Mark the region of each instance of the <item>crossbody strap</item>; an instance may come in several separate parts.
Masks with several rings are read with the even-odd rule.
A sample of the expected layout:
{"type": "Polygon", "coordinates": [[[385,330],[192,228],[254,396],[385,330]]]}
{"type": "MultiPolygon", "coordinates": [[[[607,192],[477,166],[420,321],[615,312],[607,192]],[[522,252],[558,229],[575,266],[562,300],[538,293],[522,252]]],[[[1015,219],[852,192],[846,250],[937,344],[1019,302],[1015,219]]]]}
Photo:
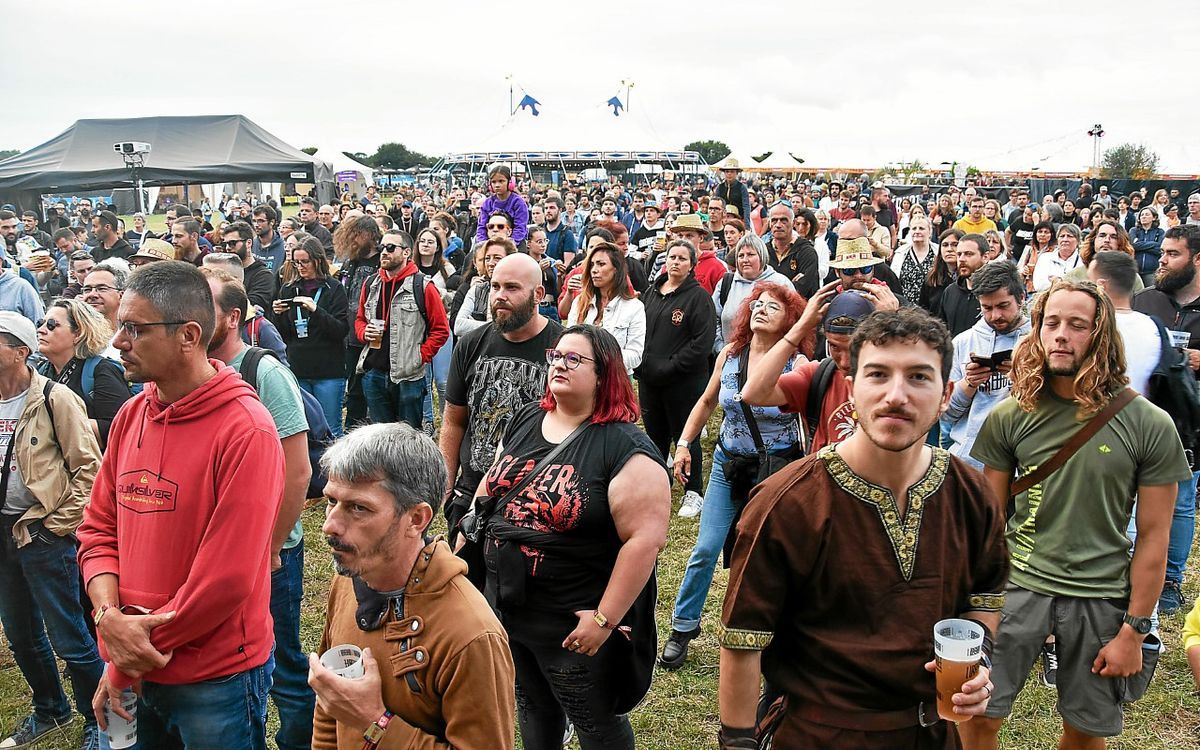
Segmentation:
{"type": "Polygon", "coordinates": [[[1107,423],[1138,395],[1134,390],[1126,388],[1110,400],[1107,405],[1072,436],[1054,455],[1050,460],[1038,467],[1035,471],[1022,477],[1010,485],[1010,496],[1014,497],[1039,483],[1063,465],[1107,423]]]}
{"type": "Polygon", "coordinates": [[[480,515],[481,527],[495,514],[501,510],[529,484],[535,479],[537,475],[554,460],[591,425],[590,419],[585,421],[577,427],[563,440],[546,454],[526,475],[495,502],[494,506],[480,515]]]}
{"type": "Polygon", "coordinates": [[[744,415],[757,452],[761,455],[765,452],[765,447],[760,431],[753,413],[749,405],[740,397],[740,393],[744,389],[748,374],[749,345],[740,354],[738,373],[738,401],[744,415]]]}

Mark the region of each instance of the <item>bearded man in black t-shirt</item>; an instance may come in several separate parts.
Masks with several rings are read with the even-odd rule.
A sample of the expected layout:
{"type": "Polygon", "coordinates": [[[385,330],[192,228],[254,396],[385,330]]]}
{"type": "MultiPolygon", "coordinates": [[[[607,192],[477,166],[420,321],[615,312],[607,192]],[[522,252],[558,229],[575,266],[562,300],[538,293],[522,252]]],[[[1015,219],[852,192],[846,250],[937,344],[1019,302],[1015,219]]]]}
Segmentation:
{"type": "Polygon", "coordinates": [[[514,413],[523,405],[542,399],[546,386],[546,350],[555,346],[563,327],[538,313],[544,292],[541,268],[529,255],[515,254],[502,259],[493,270],[488,303],[491,322],[471,332],[456,343],[448,376],[440,448],[447,466],[449,484],[445,507],[452,542],[457,537],[457,524],[468,508],[484,475],[492,463],[499,443],[514,413]]]}

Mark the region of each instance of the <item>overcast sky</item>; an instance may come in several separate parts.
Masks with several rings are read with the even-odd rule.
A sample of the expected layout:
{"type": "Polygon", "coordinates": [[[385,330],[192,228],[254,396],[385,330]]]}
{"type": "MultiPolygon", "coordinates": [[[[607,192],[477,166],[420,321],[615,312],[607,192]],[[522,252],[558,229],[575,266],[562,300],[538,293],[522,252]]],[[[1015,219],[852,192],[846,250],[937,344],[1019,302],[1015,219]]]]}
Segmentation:
{"type": "Polygon", "coordinates": [[[1189,70],[1200,53],[1200,6],[1182,0],[1141,5],[1119,1],[954,3],[934,2],[808,2],[495,2],[195,0],[185,4],[127,0],[111,3],[6,1],[0,35],[0,69],[7,71],[7,106],[0,128],[0,148],[28,149],[65,130],[76,118],[242,113],[293,145],[372,153],[381,142],[394,141],[429,155],[494,148],[550,149],[679,148],[691,140],[714,138],[746,154],[784,148],[814,166],[868,167],[908,160],[965,162],[986,169],[1076,170],[1091,166],[1092,144],[1086,133],[1095,122],[1105,126],[1104,148],[1133,140],[1157,151],[1163,172],[1200,173],[1200,144],[1192,137],[1200,107],[1200,87],[1189,70]],[[536,119],[523,110],[507,128],[510,73],[519,99],[523,90],[542,102],[536,119]],[[634,81],[629,112],[615,119],[603,102],[622,91],[621,80],[634,81]]]}

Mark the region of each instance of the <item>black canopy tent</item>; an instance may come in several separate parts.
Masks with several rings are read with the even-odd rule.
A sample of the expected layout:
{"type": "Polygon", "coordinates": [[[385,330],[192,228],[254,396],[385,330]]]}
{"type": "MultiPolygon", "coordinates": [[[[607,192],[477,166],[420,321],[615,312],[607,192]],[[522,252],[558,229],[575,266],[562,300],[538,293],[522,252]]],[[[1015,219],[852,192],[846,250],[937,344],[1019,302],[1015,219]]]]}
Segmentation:
{"type": "Polygon", "coordinates": [[[333,168],[284,142],[242,115],[213,115],[209,116],[167,116],[121,119],[83,119],[53,139],[0,163],[0,199],[27,207],[36,205],[39,194],[133,186],[131,172],[112,145],[122,142],[143,142],[152,145],[140,173],[144,186],[186,185],[225,182],[279,182],[316,184],[318,196],[325,200],[333,197],[333,168]]]}

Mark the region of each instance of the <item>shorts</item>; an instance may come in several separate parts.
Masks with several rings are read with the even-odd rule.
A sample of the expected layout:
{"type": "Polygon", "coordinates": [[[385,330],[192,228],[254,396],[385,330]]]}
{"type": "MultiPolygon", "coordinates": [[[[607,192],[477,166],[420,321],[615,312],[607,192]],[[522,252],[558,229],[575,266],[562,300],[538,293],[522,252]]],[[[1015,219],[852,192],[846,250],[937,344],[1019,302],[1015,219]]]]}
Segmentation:
{"type": "Polygon", "coordinates": [[[986,713],[989,718],[1006,718],[1041,652],[1041,647],[1049,635],[1055,635],[1058,663],[1056,685],[1058,696],[1057,710],[1065,722],[1085,734],[1101,737],[1120,735],[1123,727],[1122,707],[1117,695],[1118,681],[1091,673],[1091,669],[1098,652],[1120,630],[1127,605],[1125,600],[1058,597],[1035,593],[1010,584],[1006,591],[1006,600],[992,658],[993,664],[991,679],[995,686],[986,713]]]}

